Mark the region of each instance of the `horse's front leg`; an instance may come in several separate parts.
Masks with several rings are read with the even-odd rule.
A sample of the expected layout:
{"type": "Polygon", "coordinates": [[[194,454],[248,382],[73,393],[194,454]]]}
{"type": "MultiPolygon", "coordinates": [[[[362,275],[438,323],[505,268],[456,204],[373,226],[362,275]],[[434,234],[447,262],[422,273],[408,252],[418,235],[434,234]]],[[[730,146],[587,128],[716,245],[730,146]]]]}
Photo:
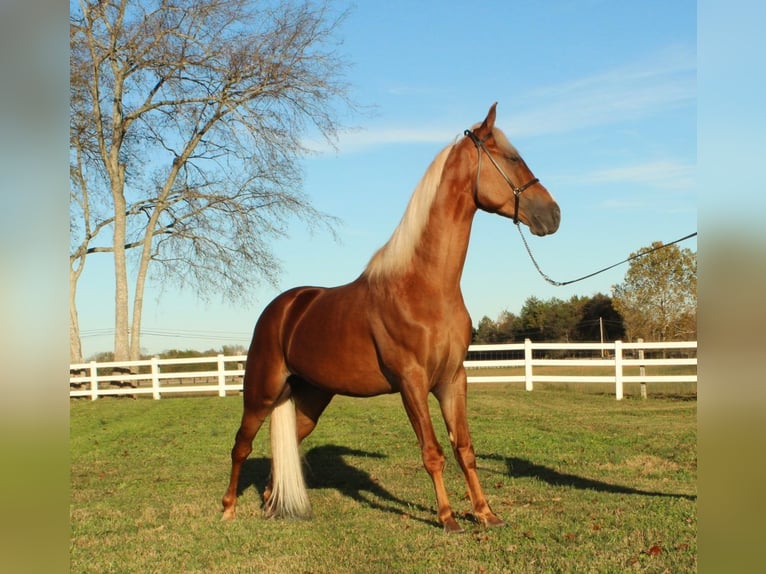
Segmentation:
{"type": "Polygon", "coordinates": [[[443,470],[445,463],[445,457],[436,437],[431,420],[428,407],[428,393],[424,379],[421,384],[410,379],[402,387],[401,395],[407,413],[417,437],[421,450],[424,465],[433,482],[437,501],[437,517],[447,533],[459,533],[464,531],[457,522],[449,502],[447,493],[443,478],[443,470]]]}
{"type": "Polygon", "coordinates": [[[439,402],[449,435],[452,448],[456,458],[465,476],[475,517],[486,526],[499,526],[505,523],[493,513],[487,501],[480,484],[476,467],[476,457],[470,436],[467,422],[466,403],[467,382],[465,370],[461,365],[452,381],[436,389],[434,393],[439,402]]]}

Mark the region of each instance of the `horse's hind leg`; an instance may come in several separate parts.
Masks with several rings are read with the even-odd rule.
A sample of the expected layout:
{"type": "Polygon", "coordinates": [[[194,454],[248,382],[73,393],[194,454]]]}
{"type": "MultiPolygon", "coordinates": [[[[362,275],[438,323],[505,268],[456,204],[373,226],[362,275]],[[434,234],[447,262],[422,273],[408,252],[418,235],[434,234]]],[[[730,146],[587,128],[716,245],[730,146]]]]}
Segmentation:
{"type": "Polygon", "coordinates": [[[252,450],[252,443],[257,433],[265,420],[280,401],[284,399],[284,395],[289,393],[289,388],[286,383],[286,376],[281,372],[266,373],[254,356],[249,358],[245,376],[244,395],[243,399],[244,408],[240,426],[236,434],[234,445],[231,452],[231,458],[232,464],[229,485],[222,499],[223,511],[223,520],[229,520],[235,517],[239,479],[242,466],[252,450]]]}
{"type": "Polygon", "coordinates": [[[328,392],[308,384],[301,380],[295,380],[291,377],[290,379],[292,394],[296,406],[297,426],[298,439],[300,443],[305,438],[314,430],[321,415],[329,404],[333,397],[333,393],[328,392]]]}
{"type": "Polygon", "coordinates": [[[242,417],[242,421],[235,438],[235,443],[231,453],[232,464],[229,485],[222,499],[223,511],[223,520],[235,519],[237,497],[237,491],[241,469],[244,462],[252,451],[252,443],[266,416],[253,411],[246,410],[242,417]]]}
{"type": "Polygon", "coordinates": [[[289,372],[286,365],[283,341],[288,340],[291,330],[295,328],[297,319],[322,290],[315,288],[298,288],[283,293],[269,304],[258,319],[248,354],[245,372],[243,392],[244,409],[241,422],[231,454],[232,465],[229,485],[222,499],[224,520],[234,518],[237,499],[237,489],[242,465],[252,451],[252,441],[265,420],[275,408],[290,397],[292,387],[288,383],[289,372]]]}

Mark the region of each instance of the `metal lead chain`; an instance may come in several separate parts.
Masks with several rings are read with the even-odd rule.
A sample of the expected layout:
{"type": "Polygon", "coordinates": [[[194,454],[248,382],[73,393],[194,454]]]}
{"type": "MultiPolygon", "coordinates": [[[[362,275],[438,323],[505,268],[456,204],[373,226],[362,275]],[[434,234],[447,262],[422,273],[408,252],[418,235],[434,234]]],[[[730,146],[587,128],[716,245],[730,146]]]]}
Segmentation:
{"type": "Polygon", "coordinates": [[[527,242],[522,230],[520,223],[516,221],[516,226],[518,230],[523,243],[530,258],[535,267],[540,275],[550,284],[557,286],[563,286],[571,282],[559,282],[552,279],[546,274],[542,270],[536,260],[527,242]]]}
{"type": "Polygon", "coordinates": [[[542,271],[531,250],[521,229],[521,226],[517,221],[516,226],[519,231],[522,241],[531,260],[540,275],[550,284],[556,286],[565,286],[594,276],[618,266],[622,264],[649,254],[653,252],[696,236],[697,232],[692,233],[666,244],[638,253],[619,262],[578,278],[568,281],[560,282],[552,279],[542,271]]]}

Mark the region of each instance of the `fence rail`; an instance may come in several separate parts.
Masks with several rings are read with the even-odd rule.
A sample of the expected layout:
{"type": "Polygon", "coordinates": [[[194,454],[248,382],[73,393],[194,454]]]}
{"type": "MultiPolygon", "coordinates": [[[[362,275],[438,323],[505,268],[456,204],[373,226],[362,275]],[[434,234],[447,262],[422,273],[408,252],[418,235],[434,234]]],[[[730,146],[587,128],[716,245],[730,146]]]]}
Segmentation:
{"type": "MultiPolygon", "coordinates": [[[[524,383],[526,391],[532,391],[535,383],[613,383],[616,400],[623,399],[625,383],[641,383],[641,394],[646,397],[646,383],[697,383],[697,342],[644,342],[626,343],[619,341],[604,343],[533,343],[528,339],[523,343],[470,346],[465,364],[469,383],[524,383]],[[645,367],[665,367],[670,366],[694,367],[692,373],[653,375],[646,374],[645,367]],[[539,373],[572,367],[594,371],[582,375],[539,373]],[[499,374],[487,374],[487,369],[506,371],[499,374]],[[501,358],[474,358],[482,355],[501,358]],[[509,375],[508,370],[521,372],[509,375]],[[608,374],[600,374],[606,367],[608,374]]],[[[106,396],[151,394],[155,400],[166,394],[195,393],[216,393],[221,397],[241,392],[246,355],[227,356],[219,355],[212,357],[169,359],[152,358],[137,361],[70,364],[70,397],[89,397],[93,400],[106,396]],[[173,369],[181,365],[195,366],[195,370],[173,369]]]]}

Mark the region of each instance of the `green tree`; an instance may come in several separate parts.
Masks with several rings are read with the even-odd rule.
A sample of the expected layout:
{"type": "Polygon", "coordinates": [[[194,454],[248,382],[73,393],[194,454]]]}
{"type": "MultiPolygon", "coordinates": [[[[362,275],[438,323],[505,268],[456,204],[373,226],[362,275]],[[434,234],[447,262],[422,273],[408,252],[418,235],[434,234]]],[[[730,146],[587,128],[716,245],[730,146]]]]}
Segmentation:
{"type": "Polygon", "coordinates": [[[586,299],[579,296],[573,296],[567,301],[555,298],[544,301],[532,295],[525,302],[515,323],[515,336],[518,341],[527,338],[538,341],[568,341],[576,339],[577,326],[584,303],[586,299]]]}
{"type": "Polygon", "coordinates": [[[542,300],[534,296],[529,297],[525,302],[518,316],[507,310],[501,312],[496,321],[484,315],[473,333],[473,343],[501,343],[522,341],[526,338],[538,341],[599,341],[601,337],[601,326],[604,330],[604,340],[612,340],[621,339],[625,333],[622,316],[614,307],[611,297],[599,293],[591,297],[574,295],[568,300],[562,300],[554,297],[548,300],[542,300]]]}
{"type": "Polygon", "coordinates": [[[480,344],[488,344],[497,342],[498,332],[496,323],[488,316],[484,316],[479,322],[473,336],[473,342],[480,344]]]}
{"type": "Polygon", "coordinates": [[[624,338],[625,332],[622,316],[614,307],[612,298],[602,293],[598,293],[584,301],[575,330],[575,339],[579,341],[600,341],[603,334],[603,340],[608,341],[620,340],[624,338]]]}
{"type": "Polygon", "coordinates": [[[687,248],[682,249],[675,245],[663,246],[663,242],[655,242],[630,256],[646,254],[631,261],[623,283],[613,286],[613,306],[623,317],[628,338],[634,340],[639,337],[649,341],[665,341],[696,338],[697,276],[696,254],[687,248]]]}
{"type": "Polygon", "coordinates": [[[529,338],[535,340],[544,340],[546,332],[546,310],[547,304],[543,301],[535,296],[530,296],[525,301],[520,311],[515,334],[520,339],[529,338]]]}
{"type": "Polygon", "coordinates": [[[496,322],[497,335],[499,343],[506,343],[513,342],[515,340],[515,334],[514,330],[518,319],[513,313],[507,310],[505,310],[500,313],[496,322]]]}

